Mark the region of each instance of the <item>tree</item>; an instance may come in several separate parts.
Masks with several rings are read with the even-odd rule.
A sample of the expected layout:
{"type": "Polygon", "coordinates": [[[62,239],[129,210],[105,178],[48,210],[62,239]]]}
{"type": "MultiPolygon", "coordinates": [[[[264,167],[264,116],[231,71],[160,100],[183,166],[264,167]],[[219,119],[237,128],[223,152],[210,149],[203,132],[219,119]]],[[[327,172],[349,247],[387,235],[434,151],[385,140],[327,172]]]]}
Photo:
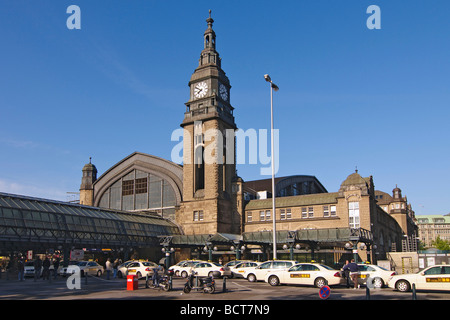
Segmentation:
{"type": "Polygon", "coordinates": [[[450,251],[450,242],[446,240],[442,240],[439,235],[434,242],[433,240],[432,242],[432,246],[439,250],[441,250],[450,251]]]}

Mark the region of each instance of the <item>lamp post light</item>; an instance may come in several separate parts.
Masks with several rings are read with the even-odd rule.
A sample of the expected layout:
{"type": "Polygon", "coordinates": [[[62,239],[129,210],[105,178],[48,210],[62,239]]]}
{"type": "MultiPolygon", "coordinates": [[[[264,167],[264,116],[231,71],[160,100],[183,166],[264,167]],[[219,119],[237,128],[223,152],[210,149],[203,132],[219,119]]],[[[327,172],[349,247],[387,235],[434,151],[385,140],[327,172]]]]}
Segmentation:
{"type": "Polygon", "coordinates": [[[274,130],[273,107],[273,90],[277,91],[279,90],[278,86],[273,83],[269,75],[265,73],[264,77],[266,81],[270,83],[271,101],[271,148],[272,182],[272,209],[273,231],[273,260],[277,260],[277,253],[276,230],[276,224],[275,203],[275,194],[276,196],[275,187],[275,178],[274,155],[274,130]]]}

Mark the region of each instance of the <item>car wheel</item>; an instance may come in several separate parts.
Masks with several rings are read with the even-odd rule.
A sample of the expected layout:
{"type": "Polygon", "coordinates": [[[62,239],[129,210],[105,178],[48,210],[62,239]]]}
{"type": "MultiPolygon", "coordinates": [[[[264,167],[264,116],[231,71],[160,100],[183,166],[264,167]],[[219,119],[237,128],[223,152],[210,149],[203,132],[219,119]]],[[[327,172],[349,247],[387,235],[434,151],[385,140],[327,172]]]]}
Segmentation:
{"type": "Polygon", "coordinates": [[[101,277],[102,273],[101,269],[100,271],[99,269],[97,272],[97,277],[101,277]]]}
{"type": "Polygon", "coordinates": [[[214,275],[212,271],[211,270],[208,274],[208,277],[210,277],[214,278],[214,275]]]}
{"type": "Polygon", "coordinates": [[[256,280],[257,280],[255,275],[254,274],[250,274],[247,276],[247,280],[250,282],[256,282],[256,280]]]}
{"type": "Polygon", "coordinates": [[[173,274],[177,277],[181,276],[180,275],[180,272],[178,270],[173,274]]]}
{"type": "Polygon", "coordinates": [[[188,274],[186,271],[182,271],[181,276],[183,278],[187,278],[188,274]]]}
{"type": "Polygon", "coordinates": [[[141,272],[137,271],[139,272],[136,273],[137,279],[140,279],[142,276],[141,272]]]}
{"type": "Polygon", "coordinates": [[[121,278],[123,278],[122,272],[119,271],[118,273],[118,277],[121,278]]]}
{"type": "Polygon", "coordinates": [[[384,286],[384,282],[382,278],[377,277],[373,279],[372,283],[374,288],[382,288],[384,286]]]}
{"type": "Polygon", "coordinates": [[[410,285],[408,281],[404,280],[399,280],[396,284],[395,286],[398,291],[402,292],[406,292],[410,291],[411,286],[410,285]]]}
{"type": "Polygon", "coordinates": [[[269,277],[268,282],[271,286],[278,286],[280,283],[280,281],[278,277],[274,275],[273,275],[269,277]]]}
{"type": "Polygon", "coordinates": [[[324,278],[321,277],[316,279],[315,278],[314,285],[316,288],[320,288],[326,285],[327,282],[326,281],[324,278]]]}

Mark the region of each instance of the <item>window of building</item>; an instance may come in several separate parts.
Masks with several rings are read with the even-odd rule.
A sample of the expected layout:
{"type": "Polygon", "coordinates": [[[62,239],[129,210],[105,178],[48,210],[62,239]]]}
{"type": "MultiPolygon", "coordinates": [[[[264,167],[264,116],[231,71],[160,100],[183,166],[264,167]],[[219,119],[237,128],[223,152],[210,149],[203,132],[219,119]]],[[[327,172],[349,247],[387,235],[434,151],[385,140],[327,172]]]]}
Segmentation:
{"type": "Polygon", "coordinates": [[[265,211],[260,211],[260,221],[265,221],[265,211]]]}
{"type": "Polygon", "coordinates": [[[271,211],[270,210],[266,210],[266,221],[272,220],[271,219],[271,211]]]}
{"type": "Polygon", "coordinates": [[[286,219],[291,219],[292,218],[291,209],[286,209],[286,219]]]}
{"type": "Polygon", "coordinates": [[[352,228],[360,228],[360,219],[359,206],[359,202],[349,202],[349,227],[352,228]]]}
{"type": "Polygon", "coordinates": [[[330,216],[329,207],[327,206],[323,206],[323,215],[324,217],[328,217],[330,216]]]}
{"type": "Polygon", "coordinates": [[[122,195],[124,196],[129,195],[133,195],[134,193],[134,180],[126,180],[122,181],[122,195]]]}
{"type": "Polygon", "coordinates": [[[285,209],[280,209],[280,220],[286,220],[286,213],[285,209]]]}
{"type": "Polygon", "coordinates": [[[193,218],[194,221],[203,221],[204,219],[203,214],[203,210],[197,210],[199,211],[194,211],[193,218]]]}
{"type": "Polygon", "coordinates": [[[330,215],[331,217],[335,217],[336,215],[336,207],[337,206],[334,205],[330,206],[330,215]]]}
{"type": "Polygon", "coordinates": [[[148,193],[147,192],[147,178],[138,178],[140,179],[136,179],[136,189],[135,193],[138,194],[148,193]]]}
{"type": "Polygon", "coordinates": [[[313,218],[314,214],[314,208],[312,207],[308,207],[308,218],[313,218]]]}
{"type": "Polygon", "coordinates": [[[302,210],[301,218],[302,217],[303,218],[307,218],[307,208],[303,207],[302,210]]]}
{"type": "Polygon", "coordinates": [[[247,222],[252,222],[252,212],[247,212],[247,222]]]}

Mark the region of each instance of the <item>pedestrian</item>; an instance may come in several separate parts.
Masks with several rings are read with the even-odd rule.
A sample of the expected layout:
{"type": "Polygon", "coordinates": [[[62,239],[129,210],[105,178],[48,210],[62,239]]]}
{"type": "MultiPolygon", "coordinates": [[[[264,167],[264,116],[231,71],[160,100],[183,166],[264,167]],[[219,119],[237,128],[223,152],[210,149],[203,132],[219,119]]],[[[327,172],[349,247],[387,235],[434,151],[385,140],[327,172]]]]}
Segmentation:
{"type": "Polygon", "coordinates": [[[42,262],[42,261],[38,255],[34,262],[34,281],[35,281],[41,276],[42,262]]]}
{"type": "Polygon", "coordinates": [[[42,263],[43,270],[42,274],[43,280],[49,280],[50,266],[51,265],[50,262],[49,257],[48,259],[47,255],[42,263]]]}
{"type": "Polygon", "coordinates": [[[57,278],[57,274],[60,262],[60,258],[58,257],[57,257],[54,262],[53,264],[54,268],[53,271],[54,269],[53,273],[55,274],[53,275],[54,277],[55,280],[57,278]]]}
{"type": "Polygon", "coordinates": [[[351,259],[351,262],[344,266],[343,270],[345,271],[348,270],[350,274],[350,277],[354,284],[354,289],[356,289],[360,287],[358,283],[358,278],[359,270],[358,266],[355,262],[355,259],[351,259]]]}
{"type": "Polygon", "coordinates": [[[18,280],[20,281],[24,281],[24,263],[23,258],[20,258],[18,262],[18,280]]]}
{"type": "Polygon", "coordinates": [[[106,267],[107,280],[110,280],[110,274],[112,270],[112,264],[110,260],[110,258],[108,258],[105,265],[106,267]]]}
{"type": "Polygon", "coordinates": [[[118,268],[119,264],[119,260],[117,257],[114,261],[113,266],[113,278],[114,280],[117,276],[118,268]]]}
{"type": "Polygon", "coordinates": [[[343,276],[346,280],[346,284],[347,288],[350,288],[350,272],[348,268],[347,269],[343,269],[350,263],[348,262],[350,261],[346,260],[345,264],[342,269],[343,271],[343,276]]]}

